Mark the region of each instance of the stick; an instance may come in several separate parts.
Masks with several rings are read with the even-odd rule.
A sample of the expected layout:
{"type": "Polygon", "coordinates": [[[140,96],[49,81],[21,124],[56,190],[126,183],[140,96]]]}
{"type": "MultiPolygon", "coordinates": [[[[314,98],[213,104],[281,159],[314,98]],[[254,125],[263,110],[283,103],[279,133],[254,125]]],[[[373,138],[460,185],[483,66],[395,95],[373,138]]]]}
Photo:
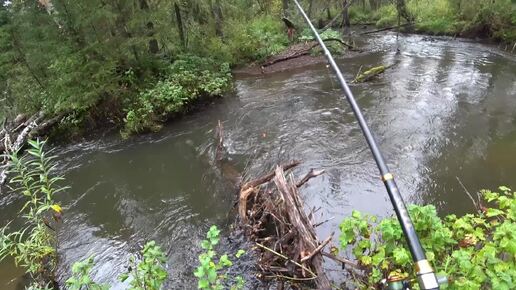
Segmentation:
{"type": "Polygon", "coordinates": [[[348,265],[354,268],[359,269],[360,269],[360,266],[350,260],[336,256],[333,255],[329,253],[322,251],[321,254],[326,257],[334,260],[343,264],[348,265]]]}
{"type": "MultiPolygon", "coordinates": [[[[255,187],[259,185],[267,182],[271,180],[275,175],[275,171],[273,171],[268,174],[259,178],[246,183],[243,185],[241,191],[243,191],[250,187],[255,187]]],[[[294,167],[299,165],[301,162],[297,160],[295,160],[290,163],[286,165],[282,165],[283,171],[287,171],[294,167]]]]}
{"type": "Polygon", "coordinates": [[[471,194],[464,185],[461,181],[457,175],[456,178],[459,183],[467,195],[471,200],[473,204],[478,211],[480,211],[480,209],[478,205],[471,194]]]}
{"type": "Polygon", "coordinates": [[[305,262],[306,261],[311,259],[314,255],[318,253],[332,240],[334,233],[333,231],[330,236],[319,245],[312,253],[307,256],[306,256],[301,259],[301,263],[305,262]]]}
{"type": "Polygon", "coordinates": [[[298,188],[302,186],[311,179],[311,178],[316,177],[325,173],[325,170],[317,170],[311,169],[296,185],[297,189],[298,188]]]}
{"type": "Polygon", "coordinates": [[[318,278],[317,277],[317,275],[312,271],[306,267],[299,263],[273,250],[259,243],[256,243],[259,247],[272,253],[290,262],[291,262],[300,267],[304,270],[308,272],[313,276],[312,279],[318,278]]]}

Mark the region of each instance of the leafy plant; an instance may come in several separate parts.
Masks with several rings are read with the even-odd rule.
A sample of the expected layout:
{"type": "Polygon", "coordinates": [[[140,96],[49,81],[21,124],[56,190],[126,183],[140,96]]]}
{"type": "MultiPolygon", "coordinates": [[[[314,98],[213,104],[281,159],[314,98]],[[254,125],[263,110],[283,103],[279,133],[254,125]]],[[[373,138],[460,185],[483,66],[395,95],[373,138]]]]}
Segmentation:
{"type": "Polygon", "coordinates": [[[54,202],[54,195],[67,188],[57,185],[63,178],[54,174],[55,168],[53,156],[48,156],[44,149],[45,142],[37,140],[29,142],[28,154],[21,157],[16,152],[8,156],[10,172],[14,175],[10,182],[11,189],[23,195],[27,200],[20,211],[19,216],[24,220],[24,224],[19,231],[8,232],[9,224],[0,229],[0,261],[7,256],[14,257],[16,265],[24,267],[40,287],[44,287],[54,279],[53,275],[56,265],[56,241],[54,231],[55,225],[61,220],[62,208],[54,202]],[[51,222],[52,218],[55,222],[53,227],[51,222]]]}
{"type": "Polygon", "coordinates": [[[125,128],[123,132],[124,137],[134,133],[139,133],[147,131],[156,131],[161,128],[160,122],[166,119],[170,114],[180,112],[185,109],[186,105],[201,97],[210,97],[221,96],[225,90],[229,87],[231,78],[230,70],[228,64],[218,65],[208,59],[192,56],[184,56],[173,63],[168,69],[166,78],[157,82],[154,86],[141,92],[135,102],[127,112],[125,119],[125,128]]]}
{"type": "Polygon", "coordinates": [[[101,285],[94,282],[92,280],[90,277],[91,270],[94,264],[93,256],[89,258],[79,262],[74,263],[72,267],[72,276],[66,281],[66,285],[68,290],[80,290],[84,289],[93,290],[108,290],[109,286],[105,285],[101,285]]]}
{"type": "Polygon", "coordinates": [[[158,245],[156,245],[155,241],[149,241],[144,247],[142,251],[143,259],[136,265],[136,259],[133,255],[130,259],[131,266],[129,272],[123,274],[119,277],[122,282],[126,281],[130,277],[131,277],[129,290],[161,290],[168,274],[165,268],[166,258],[158,245]]]}
{"type": "MultiPolygon", "coordinates": [[[[468,214],[459,218],[452,214],[443,219],[439,218],[434,206],[410,206],[409,211],[420,239],[428,260],[433,263],[438,273],[446,275],[449,279],[448,289],[514,289],[516,282],[516,193],[503,186],[496,192],[484,190],[480,193],[484,203],[492,207],[478,206],[482,209],[476,214],[468,214]]],[[[354,211],[351,217],[345,219],[341,224],[340,244],[344,249],[350,246],[353,254],[367,275],[366,279],[357,279],[357,283],[365,288],[377,285],[381,279],[394,275],[414,279],[413,263],[400,226],[396,218],[386,218],[376,224],[376,218],[354,211]]]]}
{"type": "MultiPolygon", "coordinates": [[[[227,269],[233,265],[232,261],[230,260],[229,255],[225,254],[219,257],[215,250],[215,246],[219,243],[219,239],[220,230],[214,225],[212,225],[206,235],[207,239],[202,241],[201,246],[205,251],[199,257],[199,261],[200,263],[193,275],[198,278],[198,289],[225,289],[224,286],[228,278],[226,273],[227,269]]],[[[238,276],[231,287],[232,290],[243,289],[244,281],[242,277],[238,276]]],[[[235,255],[236,258],[240,258],[246,251],[240,250],[235,255]]]]}

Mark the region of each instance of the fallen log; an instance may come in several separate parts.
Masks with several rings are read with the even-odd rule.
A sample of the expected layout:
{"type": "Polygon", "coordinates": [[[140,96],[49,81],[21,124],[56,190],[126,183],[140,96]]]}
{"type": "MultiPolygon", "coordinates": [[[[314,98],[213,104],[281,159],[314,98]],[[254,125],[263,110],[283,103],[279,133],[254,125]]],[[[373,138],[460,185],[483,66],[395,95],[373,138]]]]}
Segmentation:
{"type": "MultiPolygon", "coordinates": [[[[270,58],[262,64],[263,68],[274,64],[280,62],[285,61],[296,58],[306,55],[310,54],[311,50],[319,45],[317,41],[308,41],[310,42],[301,43],[293,45],[288,48],[284,51],[278,55],[274,56],[270,58]]],[[[353,45],[347,43],[340,39],[336,38],[329,38],[324,40],[326,42],[337,42],[344,46],[345,46],[351,50],[355,49],[353,45]]]]}
{"type": "Polygon", "coordinates": [[[404,27],[413,25],[413,23],[406,23],[404,24],[393,26],[383,28],[370,31],[368,31],[360,33],[360,35],[365,35],[380,32],[394,29],[404,27]]]}
{"type": "Polygon", "coordinates": [[[41,111],[28,118],[24,115],[18,115],[12,122],[4,121],[2,130],[0,132],[0,153],[3,157],[0,161],[0,193],[1,191],[1,186],[7,182],[8,172],[8,160],[7,156],[15,152],[21,152],[29,140],[46,134],[48,130],[61,120],[67,113],[62,113],[45,120],[46,116],[44,112],[41,111]]]}
{"type": "Polygon", "coordinates": [[[350,82],[353,83],[361,83],[366,82],[383,73],[388,69],[394,66],[394,64],[392,65],[386,66],[382,65],[374,67],[373,67],[363,72],[361,72],[361,67],[359,70],[356,77],[350,82]]]}

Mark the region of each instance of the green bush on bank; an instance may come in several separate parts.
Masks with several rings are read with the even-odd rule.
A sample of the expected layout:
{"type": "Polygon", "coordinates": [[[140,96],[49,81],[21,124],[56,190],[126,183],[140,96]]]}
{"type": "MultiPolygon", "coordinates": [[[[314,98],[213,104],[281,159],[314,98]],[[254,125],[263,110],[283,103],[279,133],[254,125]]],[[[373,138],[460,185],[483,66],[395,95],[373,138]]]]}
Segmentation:
{"type": "Polygon", "coordinates": [[[184,56],[177,60],[168,68],[164,78],[156,83],[152,87],[141,92],[133,103],[129,105],[125,119],[125,127],[122,135],[127,136],[134,133],[159,130],[162,121],[165,121],[170,114],[181,112],[193,101],[203,97],[212,97],[221,96],[231,83],[231,72],[228,64],[224,63],[220,65],[210,59],[193,56],[184,56]]]}
{"type": "MultiPolygon", "coordinates": [[[[437,0],[433,1],[423,0],[407,0],[406,4],[409,11],[415,18],[415,28],[418,32],[442,35],[462,35],[472,37],[476,36],[489,38],[500,41],[504,41],[513,43],[516,39],[516,4],[509,0],[499,0],[495,1],[481,0],[437,0]]],[[[382,27],[393,26],[397,24],[398,20],[396,7],[396,3],[388,3],[381,6],[376,10],[366,7],[352,5],[349,12],[350,18],[352,23],[356,23],[375,22],[377,26],[382,27]]],[[[406,20],[401,19],[402,23],[406,20]]]]}
{"type": "Polygon", "coordinates": [[[53,157],[49,157],[43,149],[45,142],[35,141],[29,141],[28,155],[21,156],[16,152],[8,156],[10,172],[13,176],[9,183],[13,191],[24,196],[26,200],[17,217],[23,219],[23,224],[19,230],[12,230],[9,223],[0,229],[0,261],[9,256],[14,258],[16,265],[24,268],[34,282],[34,287],[46,287],[48,283],[53,281],[57,262],[56,240],[54,230],[60,223],[62,209],[54,200],[54,195],[67,188],[57,185],[63,178],[54,174],[55,167],[53,161],[53,157]]]}
{"type": "MultiPolygon", "coordinates": [[[[409,206],[409,212],[429,262],[433,264],[438,274],[447,275],[450,285],[442,287],[449,289],[514,289],[516,285],[516,193],[503,186],[496,192],[487,190],[481,191],[482,204],[477,204],[480,210],[478,214],[470,214],[460,217],[449,215],[442,219],[438,217],[434,206],[409,206]]],[[[343,249],[351,248],[353,254],[366,274],[366,279],[357,278],[356,282],[364,289],[377,286],[381,279],[396,276],[414,280],[414,266],[399,223],[396,218],[385,218],[378,223],[376,217],[361,214],[355,210],[351,217],[345,219],[340,226],[340,244],[343,249]]]]}

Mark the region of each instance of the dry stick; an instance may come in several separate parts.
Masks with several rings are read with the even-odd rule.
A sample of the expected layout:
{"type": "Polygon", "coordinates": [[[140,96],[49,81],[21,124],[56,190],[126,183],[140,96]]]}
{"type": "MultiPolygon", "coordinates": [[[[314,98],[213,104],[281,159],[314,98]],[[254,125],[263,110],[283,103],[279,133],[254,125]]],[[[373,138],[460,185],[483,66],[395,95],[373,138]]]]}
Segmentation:
{"type": "Polygon", "coordinates": [[[330,221],[334,219],[336,217],[332,217],[330,218],[325,220],[321,222],[314,224],[313,227],[315,228],[322,225],[323,224],[330,221]]]}
{"type": "Polygon", "coordinates": [[[476,202],[471,194],[464,185],[461,181],[457,175],[456,178],[459,183],[467,195],[471,200],[473,204],[478,211],[481,211],[479,206],[476,202]]]}
{"type": "Polygon", "coordinates": [[[306,261],[311,259],[314,255],[320,252],[332,239],[333,238],[334,232],[332,232],[330,236],[325,240],[311,253],[309,255],[304,257],[300,260],[301,262],[302,263],[306,261]]]}
{"type": "Polygon", "coordinates": [[[259,243],[256,243],[256,245],[263,249],[268,251],[300,267],[304,270],[308,272],[314,277],[310,278],[313,279],[317,278],[317,276],[313,271],[299,263],[293,260],[282,254],[275,251],[274,250],[267,247],[266,246],[259,243]]]}
{"type": "MultiPolygon", "coordinates": [[[[275,175],[275,171],[273,171],[268,174],[259,178],[246,183],[243,185],[241,191],[245,190],[251,187],[255,187],[262,184],[270,181],[275,175]]],[[[300,164],[301,162],[297,160],[295,160],[290,163],[285,165],[282,165],[283,171],[287,171],[296,166],[300,164]]]]}
{"type": "Polygon", "coordinates": [[[350,260],[336,256],[333,255],[329,253],[322,251],[321,254],[326,257],[334,260],[343,264],[348,265],[354,268],[359,269],[360,269],[360,266],[350,260]]]}
{"type": "Polygon", "coordinates": [[[265,278],[281,278],[294,281],[310,281],[316,279],[316,277],[302,278],[297,278],[283,275],[275,274],[277,275],[269,276],[265,276],[265,278]]]}
{"type": "Polygon", "coordinates": [[[325,173],[325,170],[317,170],[311,169],[296,185],[297,188],[301,187],[303,185],[307,182],[312,178],[316,177],[325,173]]]}

